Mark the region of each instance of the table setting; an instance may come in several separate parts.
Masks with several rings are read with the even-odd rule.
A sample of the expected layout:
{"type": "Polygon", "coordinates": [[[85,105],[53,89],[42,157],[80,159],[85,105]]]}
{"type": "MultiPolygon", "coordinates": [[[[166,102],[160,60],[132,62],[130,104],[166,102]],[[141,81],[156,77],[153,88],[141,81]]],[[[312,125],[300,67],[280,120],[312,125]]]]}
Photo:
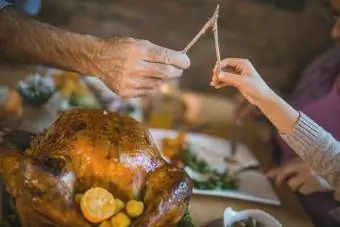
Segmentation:
{"type": "MultiPolygon", "coordinates": [[[[84,166],[88,165],[98,177],[115,175],[115,171],[123,174],[121,180],[134,174],[138,177],[130,179],[125,187],[126,191],[116,189],[114,193],[100,187],[93,187],[87,190],[78,189],[77,194],[69,202],[78,207],[83,216],[69,220],[74,221],[86,219],[90,224],[85,226],[114,227],[144,226],[135,223],[146,217],[162,219],[149,209],[165,206],[164,210],[171,207],[173,213],[165,211],[162,215],[171,218],[176,212],[185,213],[169,226],[186,227],[268,227],[295,226],[304,227],[313,226],[292,191],[287,187],[275,188],[265,174],[266,170],[276,165],[268,154],[268,149],[257,124],[247,121],[235,114],[235,107],[230,100],[210,95],[181,90],[178,79],[165,81],[157,92],[144,97],[125,100],[116,95],[98,78],[45,67],[38,67],[36,73],[29,75],[10,90],[18,100],[8,113],[0,114],[0,136],[5,135],[2,139],[21,145],[28,158],[35,158],[33,153],[46,152],[43,162],[47,160],[52,170],[58,169],[64,157],[49,157],[49,151],[44,151],[43,145],[63,144],[67,148],[75,146],[69,135],[84,130],[77,140],[79,148],[75,161],[87,156],[84,166]],[[125,193],[132,191],[137,193],[143,173],[136,164],[145,165],[149,168],[159,165],[161,170],[147,173],[156,177],[145,184],[154,196],[165,191],[165,202],[153,198],[128,200],[125,193]],[[106,148],[110,147],[112,141],[106,140],[110,130],[115,130],[111,137],[121,141],[114,147],[126,149],[132,144],[146,144],[146,151],[138,150],[138,154],[124,153],[122,157],[112,158],[110,153],[106,157],[96,154],[97,145],[106,148]],[[96,160],[106,164],[99,165],[91,164],[91,160],[96,160]],[[127,169],[120,167],[124,161],[131,165],[127,169]],[[61,127],[65,127],[65,132],[57,132],[61,127]],[[175,171],[186,173],[179,177],[175,171]],[[92,144],[88,145],[86,139],[92,139],[92,144]],[[182,199],[190,194],[191,200],[182,199]],[[149,165],[149,156],[154,156],[149,165]],[[189,208],[182,208],[187,202],[189,208]],[[93,131],[86,129],[89,124],[93,131]],[[170,188],[161,188],[165,184],[170,188]],[[125,129],[128,133],[122,134],[125,129]]],[[[0,227],[22,227],[19,218],[19,212],[23,216],[23,206],[19,207],[12,195],[17,193],[12,187],[9,194],[5,189],[5,185],[1,181],[0,208],[0,227]]],[[[210,27],[213,32],[217,63],[220,68],[220,56],[217,21],[219,10],[219,4],[213,15],[182,52],[186,53],[210,27]]],[[[46,179],[56,182],[56,188],[59,182],[53,174],[46,179]]],[[[111,189],[107,182],[95,182],[111,189]]],[[[9,157],[15,167],[19,163],[9,157]]],[[[71,199],[63,194],[61,200],[71,199]]],[[[38,173],[44,176],[46,168],[38,173]]],[[[76,174],[71,170],[68,177],[76,174]]],[[[80,165],[77,172],[85,168],[80,165]]],[[[46,191],[39,196],[49,195],[46,191]]],[[[10,171],[11,166],[2,172],[10,171]]],[[[70,153],[66,159],[72,159],[70,153]]],[[[115,188],[121,182],[115,182],[115,188]]],[[[39,184],[38,178],[34,184],[39,184]]],[[[13,101],[8,98],[7,102],[13,101]]]]}
{"type": "Polygon", "coordinates": [[[170,164],[185,171],[194,183],[193,196],[189,209],[194,226],[214,226],[218,227],[247,226],[312,226],[310,221],[298,203],[290,189],[278,189],[274,187],[264,174],[264,170],[273,165],[273,161],[263,158],[265,146],[258,135],[256,125],[248,122],[243,122],[239,125],[236,132],[232,106],[229,102],[218,97],[179,90],[179,81],[173,81],[163,84],[159,92],[149,96],[126,101],[119,98],[113,93],[98,79],[88,76],[80,76],[75,74],[47,68],[39,68],[36,74],[30,75],[24,80],[19,82],[15,90],[22,98],[22,113],[20,117],[12,120],[5,119],[1,123],[1,127],[38,133],[49,127],[61,113],[80,108],[99,109],[118,112],[122,115],[132,117],[146,127],[161,153],[162,157],[170,164]],[[198,109],[205,110],[220,107],[210,104],[216,104],[215,99],[225,108],[218,116],[224,118],[219,121],[216,115],[203,114],[198,109]]]}

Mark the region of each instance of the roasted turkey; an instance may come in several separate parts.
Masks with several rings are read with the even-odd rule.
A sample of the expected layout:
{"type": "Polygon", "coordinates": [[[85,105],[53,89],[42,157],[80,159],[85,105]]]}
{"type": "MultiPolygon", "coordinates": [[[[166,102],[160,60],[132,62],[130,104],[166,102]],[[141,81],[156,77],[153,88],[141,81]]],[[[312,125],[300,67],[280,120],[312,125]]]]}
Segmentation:
{"type": "Polygon", "coordinates": [[[141,227],[176,226],[186,211],[192,192],[192,184],[185,172],[169,165],[164,161],[151,136],[138,122],[131,118],[114,113],[91,109],[77,109],[62,114],[49,129],[30,140],[26,134],[18,135],[7,135],[7,139],[10,143],[3,141],[0,150],[0,172],[6,188],[15,200],[15,204],[23,227],[85,227],[93,225],[84,219],[78,205],[74,200],[76,193],[82,193],[93,187],[101,187],[107,189],[116,197],[124,201],[135,199],[144,201],[146,208],[144,214],[134,221],[132,226],[141,227]]]}

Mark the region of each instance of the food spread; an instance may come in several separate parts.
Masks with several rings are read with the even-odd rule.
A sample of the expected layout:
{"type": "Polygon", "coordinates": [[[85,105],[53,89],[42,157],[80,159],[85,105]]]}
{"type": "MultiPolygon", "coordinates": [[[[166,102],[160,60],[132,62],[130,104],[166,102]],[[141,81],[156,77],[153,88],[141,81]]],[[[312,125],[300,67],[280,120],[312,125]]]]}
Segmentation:
{"type": "Polygon", "coordinates": [[[2,144],[0,156],[0,171],[7,189],[15,201],[15,206],[20,218],[21,226],[71,226],[94,226],[100,223],[107,225],[109,220],[114,223],[131,221],[131,226],[175,226],[190,218],[185,215],[192,192],[192,183],[184,171],[168,164],[163,159],[148,132],[134,119],[111,112],[93,109],[75,109],[62,114],[49,129],[34,138],[28,150],[23,151],[7,144],[2,144]],[[115,198],[123,202],[125,209],[115,214],[117,208],[123,204],[117,205],[115,198]],[[105,204],[104,209],[92,209],[99,204],[105,204]],[[92,205],[93,200],[98,201],[92,205]]]}
{"type": "Polygon", "coordinates": [[[195,189],[206,190],[213,190],[222,189],[237,190],[237,180],[229,176],[228,171],[219,172],[212,168],[202,159],[198,158],[192,150],[193,149],[190,145],[187,140],[186,133],[180,130],[175,138],[165,137],[162,140],[162,153],[169,162],[176,167],[184,169],[189,175],[192,179],[193,183],[195,189]]]}

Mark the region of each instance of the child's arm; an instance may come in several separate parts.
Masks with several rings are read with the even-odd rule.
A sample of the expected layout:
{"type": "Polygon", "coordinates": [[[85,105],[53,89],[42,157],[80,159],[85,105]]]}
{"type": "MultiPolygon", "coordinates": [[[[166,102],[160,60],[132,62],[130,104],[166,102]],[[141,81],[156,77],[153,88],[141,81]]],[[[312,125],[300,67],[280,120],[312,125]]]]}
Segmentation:
{"type": "MultiPolygon", "coordinates": [[[[340,191],[340,143],[321,127],[305,115],[299,112],[292,107],[274,92],[263,80],[248,60],[240,59],[226,59],[222,61],[222,72],[218,74],[219,84],[215,84],[216,89],[226,86],[233,86],[237,88],[249,102],[258,107],[268,118],[280,132],[283,138],[294,151],[305,161],[309,164],[316,173],[324,178],[332,187],[336,191],[340,191]]],[[[216,75],[216,70],[213,71],[216,75]]]]}

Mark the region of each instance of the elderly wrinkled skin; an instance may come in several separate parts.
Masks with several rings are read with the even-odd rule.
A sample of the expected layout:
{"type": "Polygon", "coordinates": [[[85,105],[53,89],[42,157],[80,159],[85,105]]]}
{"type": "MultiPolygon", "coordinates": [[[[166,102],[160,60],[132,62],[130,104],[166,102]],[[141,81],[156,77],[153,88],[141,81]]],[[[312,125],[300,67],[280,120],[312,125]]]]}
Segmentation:
{"type": "Polygon", "coordinates": [[[174,226],[182,217],[188,205],[192,191],[192,186],[188,177],[183,171],[170,166],[163,160],[150,135],[138,122],[128,117],[123,117],[115,113],[107,113],[100,110],[79,109],[62,114],[47,131],[34,138],[29,149],[25,151],[3,143],[0,154],[0,170],[7,189],[15,199],[17,208],[23,227],[54,227],[93,226],[83,218],[78,206],[74,201],[75,194],[84,192],[91,187],[102,187],[108,190],[114,195],[124,201],[132,199],[142,199],[145,203],[146,209],[142,216],[133,222],[133,226],[153,227],[164,226],[174,226]]]}

